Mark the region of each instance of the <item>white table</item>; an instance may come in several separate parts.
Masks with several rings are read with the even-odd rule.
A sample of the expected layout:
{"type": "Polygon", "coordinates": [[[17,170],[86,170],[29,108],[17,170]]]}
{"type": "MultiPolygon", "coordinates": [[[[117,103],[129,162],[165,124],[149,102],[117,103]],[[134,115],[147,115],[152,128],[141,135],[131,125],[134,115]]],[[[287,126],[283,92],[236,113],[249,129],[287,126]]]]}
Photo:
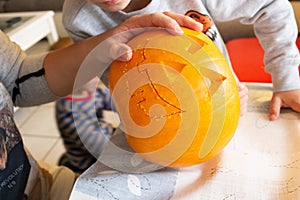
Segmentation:
{"type": "MultiPolygon", "coordinates": [[[[122,173],[97,162],[78,178],[71,195],[71,200],[76,200],[87,199],[91,200],[102,199],[108,200],[113,199],[136,199],[155,199],[198,200],[293,200],[300,199],[300,114],[287,109],[283,110],[278,120],[271,122],[268,119],[269,105],[272,93],[270,84],[260,84],[252,83],[247,85],[249,89],[249,93],[248,112],[240,120],[236,134],[220,155],[205,163],[193,167],[177,170],[168,170],[164,169],[159,171],[148,173],[122,173]]],[[[120,155],[116,157],[111,157],[111,161],[116,165],[127,166],[130,162],[134,167],[139,164],[138,159],[120,155]]]]}
{"type": "Polygon", "coordinates": [[[50,45],[51,45],[58,41],[58,35],[56,27],[54,21],[54,11],[40,11],[38,12],[20,12],[0,13],[0,20],[3,21],[10,19],[14,17],[21,17],[21,21],[14,26],[1,30],[4,32],[10,37],[10,39],[20,45],[23,50],[26,50],[38,42],[42,39],[46,37],[50,45]]]}

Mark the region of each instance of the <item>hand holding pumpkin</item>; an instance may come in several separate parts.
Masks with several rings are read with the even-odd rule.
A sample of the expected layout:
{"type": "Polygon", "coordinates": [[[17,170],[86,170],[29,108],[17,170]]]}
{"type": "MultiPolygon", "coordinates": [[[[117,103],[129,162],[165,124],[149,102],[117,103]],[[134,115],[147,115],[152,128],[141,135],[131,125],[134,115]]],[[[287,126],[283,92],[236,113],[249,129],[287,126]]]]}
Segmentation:
{"type": "Polygon", "coordinates": [[[151,27],[159,27],[168,30],[170,34],[177,35],[182,35],[183,33],[181,27],[185,27],[194,30],[198,31],[202,31],[203,25],[200,23],[187,16],[171,12],[164,12],[160,13],[160,12],[142,15],[136,15],[130,18],[120,25],[115,28],[113,32],[117,35],[121,33],[122,36],[118,38],[116,42],[111,45],[110,52],[111,57],[114,58],[117,56],[122,55],[118,59],[121,61],[129,61],[132,56],[131,48],[125,44],[126,42],[136,35],[141,33],[143,31],[148,30],[144,28],[151,27]]]}

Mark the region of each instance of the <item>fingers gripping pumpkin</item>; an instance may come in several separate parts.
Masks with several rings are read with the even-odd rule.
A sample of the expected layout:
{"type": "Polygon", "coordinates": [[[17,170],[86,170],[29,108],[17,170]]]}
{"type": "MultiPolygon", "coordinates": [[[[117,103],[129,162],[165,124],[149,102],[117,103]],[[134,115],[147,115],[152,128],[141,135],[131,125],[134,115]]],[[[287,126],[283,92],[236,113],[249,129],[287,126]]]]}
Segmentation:
{"type": "Polygon", "coordinates": [[[174,167],[185,167],[205,162],[219,153],[231,139],[237,127],[239,116],[239,97],[235,79],[225,58],[212,41],[202,33],[183,28],[185,34],[181,36],[173,36],[163,30],[156,30],[145,32],[135,37],[128,43],[133,50],[133,58],[128,62],[114,61],[111,66],[109,78],[110,89],[128,142],[133,149],[147,160],[160,165],[174,167]]]}

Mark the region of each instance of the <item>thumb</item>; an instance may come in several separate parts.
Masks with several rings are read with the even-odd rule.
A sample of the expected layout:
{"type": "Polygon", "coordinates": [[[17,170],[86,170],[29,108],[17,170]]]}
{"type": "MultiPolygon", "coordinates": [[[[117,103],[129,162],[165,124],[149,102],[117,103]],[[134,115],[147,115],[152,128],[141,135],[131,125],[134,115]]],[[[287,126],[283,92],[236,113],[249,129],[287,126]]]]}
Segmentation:
{"type": "Polygon", "coordinates": [[[281,99],[275,96],[276,97],[272,96],[274,97],[272,98],[270,107],[269,120],[272,121],[276,120],[279,117],[281,105],[281,99]]]}
{"type": "Polygon", "coordinates": [[[109,54],[113,60],[125,61],[129,61],[132,57],[132,52],[131,48],[127,45],[123,43],[117,42],[112,45],[111,46],[109,50],[109,54]]]}

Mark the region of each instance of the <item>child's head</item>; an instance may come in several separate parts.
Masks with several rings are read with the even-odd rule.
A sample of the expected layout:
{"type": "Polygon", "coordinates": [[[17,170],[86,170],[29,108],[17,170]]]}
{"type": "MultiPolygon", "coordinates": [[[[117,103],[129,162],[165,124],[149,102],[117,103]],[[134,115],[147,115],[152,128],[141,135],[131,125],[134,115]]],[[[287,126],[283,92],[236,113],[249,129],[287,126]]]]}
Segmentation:
{"type": "Polygon", "coordinates": [[[91,2],[102,8],[104,10],[110,12],[122,11],[129,12],[141,9],[151,2],[151,0],[88,0],[91,2]]]}

